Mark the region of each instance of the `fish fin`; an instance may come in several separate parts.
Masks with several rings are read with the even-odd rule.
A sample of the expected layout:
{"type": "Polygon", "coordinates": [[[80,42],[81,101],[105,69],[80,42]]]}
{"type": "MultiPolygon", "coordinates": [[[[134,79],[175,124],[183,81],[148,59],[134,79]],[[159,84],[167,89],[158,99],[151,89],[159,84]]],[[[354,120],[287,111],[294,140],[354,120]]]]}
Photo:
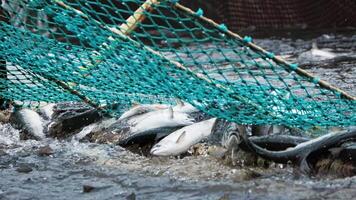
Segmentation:
{"type": "Polygon", "coordinates": [[[174,117],[173,108],[170,106],[169,108],[170,118],[173,119],[174,117]]]}
{"type": "Polygon", "coordinates": [[[319,49],[316,42],[313,42],[312,45],[312,49],[319,49]]]}
{"type": "Polygon", "coordinates": [[[331,148],[328,150],[334,158],[338,157],[341,152],[344,148],[342,147],[333,147],[335,148],[331,148]]]}
{"type": "Polygon", "coordinates": [[[183,107],[184,106],[184,102],[181,100],[177,98],[176,99],[176,103],[178,106],[183,107]]]}
{"type": "Polygon", "coordinates": [[[179,143],[182,139],[183,141],[184,136],[185,138],[186,132],[187,131],[183,131],[176,141],[176,143],[179,143]]]}
{"type": "Polygon", "coordinates": [[[267,134],[268,135],[274,134],[275,125],[271,125],[268,129],[267,134]]]}

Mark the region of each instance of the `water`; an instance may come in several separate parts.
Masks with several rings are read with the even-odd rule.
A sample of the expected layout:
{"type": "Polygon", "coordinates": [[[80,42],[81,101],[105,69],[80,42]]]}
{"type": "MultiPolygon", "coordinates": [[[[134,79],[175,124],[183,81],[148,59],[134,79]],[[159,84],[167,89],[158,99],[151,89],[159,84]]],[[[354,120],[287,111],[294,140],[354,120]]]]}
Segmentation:
{"type": "MultiPolygon", "coordinates": [[[[0,124],[0,199],[145,199],[306,199],[351,199],[356,198],[356,176],[347,178],[308,177],[301,174],[297,170],[287,166],[273,165],[269,168],[255,167],[241,167],[228,165],[221,158],[204,154],[196,156],[187,156],[183,158],[155,158],[141,156],[130,152],[118,146],[105,144],[83,143],[78,141],[84,135],[78,135],[70,139],[60,141],[50,138],[40,141],[29,140],[25,141],[19,140],[19,132],[7,124],[0,124]],[[38,156],[38,149],[48,144],[53,150],[53,154],[49,156],[38,156]],[[93,190],[89,192],[83,192],[84,185],[93,186],[93,190]]],[[[273,39],[256,40],[258,44],[265,46],[270,50],[283,55],[291,55],[291,59],[297,59],[297,55],[308,50],[311,46],[311,41],[320,41],[320,47],[333,48],[333,52],[353,53],[356,49],[356,36],[329,35],[328,38],[324,35],[311,40],[273,39]]],[[[304,65],[308,71],[313,72],[328,81],[355,95],[356,75],[355,62],[328,63],[304,65]]]]}
{"type": "Polygon", "coordinates": [[[81,143],[76,140],[60,141],[49,139],[40,142],[31,140],[23,141],[19,140],[18,132],[7,125],[0,125],[0,135],[3,153],[0,160],[0,199],[122,199],[134,196],[138,199],[215,199],[226,197],[233,199],[301,199],[335,198],[350,199],[356,195],[356,177],[341,179],[319,179],[302,176],[289,167],[282,169],[277,165],[268,169],[231,167],[226,165],[220,160],[214,157],[205,155],[197,156],[188,156],[181,159],[173,158],[160,159],[143,157],[125,150],[121,147],[103,144],[81,143]],[[49,144],[55,154],[48,156],[39,156],[37,152],[39,147],[49,144]],[[83,185],[93,186],[94,190],[88,193],[83,192],[83,185]],[[250,178],[246,170],[253,170],[260,177],[250,178]],[[18,171],[24,166],[33,170],[27,173],[18,171]]]}

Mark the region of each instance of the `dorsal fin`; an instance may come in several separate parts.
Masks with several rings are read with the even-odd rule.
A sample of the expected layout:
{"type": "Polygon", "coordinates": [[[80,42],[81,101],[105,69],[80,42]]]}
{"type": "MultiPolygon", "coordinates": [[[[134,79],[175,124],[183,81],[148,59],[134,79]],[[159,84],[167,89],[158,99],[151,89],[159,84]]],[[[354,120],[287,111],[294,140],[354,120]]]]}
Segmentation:
{"type": "Polygon", "coordinates": [[[180,135],[176,141],[176,143],[177,143],[181,142],[184,138],[186,134],[186,131],[183,131],[180,135]]]}
{"type": "Polygon", "coordinates": [[[275,125],[271,125],[268,129],[268,131],[267,135],[270,135],[274,133],[274,129],[275,125]]]}
{"type": "Polygon", "coordinates": [[[333,147],[335,148],[330,148],[328,151],[331,153],[334,158],[338,157],[341,152],[344,148],[342,147],[333,147]]]}
{"type": "Polygon", "coordinates": [[[319,49],[316,42],[313,42],[312,45],[312,49],[319,49]]]}
{"type": "Polygon", "coordinates": [[[169,115],[172,120],[174,117],[173,108],[170,106],[168,109],[170,115],[169,115]]]}
{"type": "Polygon", "coordinates": [[[176,102],[178,106],[183,107],[184,106],[184,102],[181,100],[177,98],[176,97],[176,102]]]}

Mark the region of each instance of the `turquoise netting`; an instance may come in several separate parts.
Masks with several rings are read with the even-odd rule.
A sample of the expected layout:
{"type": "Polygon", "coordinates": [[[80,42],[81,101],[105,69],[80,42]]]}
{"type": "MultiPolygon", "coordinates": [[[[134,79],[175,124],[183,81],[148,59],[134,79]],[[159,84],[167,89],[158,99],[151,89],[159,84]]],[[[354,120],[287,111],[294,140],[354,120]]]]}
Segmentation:
{"type": "Polygon", "coordinates": [[[345,98],[340,93],[321,87],[317,78],[298,75],[296,65],[283,63],[276,61],[274,54],[256,50],[250,47],[250,37],[242,39],[229,34],[225,25],[217,26],[203,19],[201,10],[193,13],[179,7],[173,1],[160,1],[142,13],[145,17],[131,33],[119,28],[144,2],[140,0],[75,0],[58,1],[54,0],[8,0],[2,7],[8,12],[0,27],[0,56],[8,63],[0,71],[7,76],[0,79],[1,96],[6,99],[19,102],[35,104],[41,102],[86,101],[93,106],[101,107],[107,112],[113,115],[119,114],[118,108],[126,108],[134,102],[145,103],[173,103],[174,99],[178,98],[190,103],[208,114],[243,124],[281,124],[297,127],[320,126],[341,126],[356,125],[356,101],[345,98]]]}

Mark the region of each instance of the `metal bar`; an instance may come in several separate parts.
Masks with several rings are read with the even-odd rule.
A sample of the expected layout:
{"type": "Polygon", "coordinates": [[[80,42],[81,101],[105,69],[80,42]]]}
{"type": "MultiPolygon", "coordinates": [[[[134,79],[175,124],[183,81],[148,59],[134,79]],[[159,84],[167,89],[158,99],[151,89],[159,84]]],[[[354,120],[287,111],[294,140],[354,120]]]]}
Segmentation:
{"type": "Polygon", "coordinates": [[[122,24],[119,28],[122,32],[123,34],[128,35],[133,31],[134,31],[139,23],[143,21],[146,17],[145,12],[149,12],[153,10],[152,6],[155,5],[159,4],[159,0],[146,0],[146,2],[141,5],[126,21],[126,23],[122,24]]]}

